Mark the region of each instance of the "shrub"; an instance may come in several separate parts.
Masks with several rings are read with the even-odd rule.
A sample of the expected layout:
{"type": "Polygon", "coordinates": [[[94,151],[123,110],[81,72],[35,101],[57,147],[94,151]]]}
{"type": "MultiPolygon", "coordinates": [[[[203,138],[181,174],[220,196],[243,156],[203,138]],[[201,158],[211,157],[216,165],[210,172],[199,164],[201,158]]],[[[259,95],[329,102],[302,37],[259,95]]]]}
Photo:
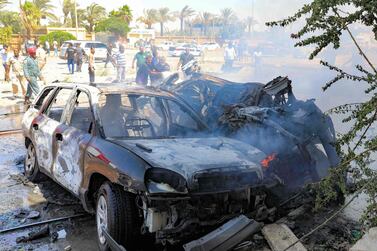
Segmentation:
{"type": "Polygon", "coordinates": [[[12,33],[12,28],[10,27],[4,27],[0,28],[0,44],[8,44],[10,42],[12,33]]]}
{"type": "Polygon", "coordinates": [[[70,33],[69,32],[61,31],[55,31],[45,35],[41,36],[39,39],[39,41],[43,44],[44,44],[46,40],[51,44],[54,42],[52,41],[57,41],[60,46],[64,41],[71,40],[76,40],[76,37],[70,33]]]}

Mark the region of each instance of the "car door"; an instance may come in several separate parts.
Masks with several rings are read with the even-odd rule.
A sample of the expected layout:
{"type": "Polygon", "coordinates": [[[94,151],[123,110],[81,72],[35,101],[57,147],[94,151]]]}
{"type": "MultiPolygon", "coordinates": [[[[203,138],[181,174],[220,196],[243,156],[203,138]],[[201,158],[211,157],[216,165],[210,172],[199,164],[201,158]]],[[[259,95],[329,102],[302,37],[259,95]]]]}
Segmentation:
{"type": "Polygon", "coordinates": [[[68,111],[65,115],[64,122],[56,129],[56,136],[54,139],[54,158],[53,175],[57,181],[59,183],[70,191],[76,195],[79,195],[80,186],[81,186],[84,174],[84,164],[85,152],[88,145],[93,136],[92,133],[94,130],[94,119],[90,99],[90,94],[80,89],[75,89],[73,99],[69,106],[68,111]]]}
{"type": "Polygon", "coordinates": [[[39,165],[46,173],[51,174],[51,169],[53,162],[53,141],[56,128],[61,124],[61,120],[63,116],[67,103],[72,93],[72,89],[66,88],[58,88],[49,100],[49,103],[42,111],[32,122],[32,137],[35,144],[38,163],[39,165]]]}

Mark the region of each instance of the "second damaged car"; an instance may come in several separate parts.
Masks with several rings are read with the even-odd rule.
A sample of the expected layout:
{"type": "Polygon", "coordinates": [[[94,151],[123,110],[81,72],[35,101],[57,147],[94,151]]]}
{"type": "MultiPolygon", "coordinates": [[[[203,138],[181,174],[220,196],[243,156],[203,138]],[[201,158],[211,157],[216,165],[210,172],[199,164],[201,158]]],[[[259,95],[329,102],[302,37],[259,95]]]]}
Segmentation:
{"type": "Polygon", "coordinates": [[[212,229],[230,219],[241,214],[246,214],[258,220],[274,217],[274,205],[267,195],[267,188],[274,185],[277,181],[266,178],[265,171],[261,164],[266,158],[265,154],[254,147],[236,140],[223,137],[208,137],[207,126],[191,108],[170,93],[136,86],[96,86],[64,84],[55,84],[44,88],[23,118],[23,130],[27,152],[25,163],[25,174],[31,181],[37,181],[43,174],[48,176],[79,198],[87,211],[96,214],[99,250],[110,250],[108,234],[118,243],[129,249],[135,247],[141,235],[152,236],[156,243],[171,244],[188,240],[212,229]]]}

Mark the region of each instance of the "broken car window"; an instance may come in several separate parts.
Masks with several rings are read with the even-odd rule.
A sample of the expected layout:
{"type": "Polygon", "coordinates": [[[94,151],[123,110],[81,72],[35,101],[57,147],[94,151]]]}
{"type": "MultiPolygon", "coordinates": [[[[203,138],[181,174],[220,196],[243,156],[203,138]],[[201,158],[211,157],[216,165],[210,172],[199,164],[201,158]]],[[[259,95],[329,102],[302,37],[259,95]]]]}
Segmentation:
{"type": "Polygon", "coordinates": [[[82,131],[90,133],[90,131],[92,120],[92,115],[90,103],[88,95],[84,92],[82,92],[78,91],[78,95],[71,117],[69,125],[78,129],[82,131]]]}
{"type": "Polygon", "coordinates": [[[45,101],[51,92],[54,88],[48,88],[46,89],[45,89],[39,98],[36,102],[34,106],[35,109],[39,110],[42,106],[45,101]]]}
{"type": "Polygon", "coordinates": [[[72,89],[68,89],[64,88],[59,90],[50,104],[48,108],[45,112],[46,115],[50,118],[60,122],[64,109],[69,100],[69,98],[72,92],[72,89]]]}
{"type": "Polygon", "coordinates": [[[198,123],[181,105],[174,101],[160,97],[154,96],[129,94],[131,95],[121,94],[103,94],[99,100],[100,120],[106,137],[137,138],[160,138],[186,135],[188,131],[199,130],[200,127],[198,123]],[[171,118],[169,121],[168,117],[168,113],[171,118]]]}

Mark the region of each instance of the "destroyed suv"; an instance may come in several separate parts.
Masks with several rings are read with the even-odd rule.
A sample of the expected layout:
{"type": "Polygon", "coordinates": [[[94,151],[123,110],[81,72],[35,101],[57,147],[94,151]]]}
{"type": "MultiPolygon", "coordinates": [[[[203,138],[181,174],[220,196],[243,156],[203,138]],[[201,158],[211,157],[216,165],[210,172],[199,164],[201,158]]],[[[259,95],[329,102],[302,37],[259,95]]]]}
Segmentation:
{"type": "Polygon", "coordinates": [[[25,162],[25,175],[32,181],[37,181],[44,175],[48,176],[80,199],[86,211],[96,214],[99,250],[109,250],[113,240],[129,249],[133,248],[141,236],[152,236],[157,243],[175,243],[187,240],[215,227],[240,214],[246,214],[258,219],[273,217],[274,210],[267,196],[266,188],[276,182],[266,178],[264,169],[261,165],[267,156],[251,145],[229,138],[208,136],[206,125],[190,107],[171,93],[147,88],[127,85],[100,85],[94,86],[56,83],[45,87],[25,114],[22,123],[27,151],[25,162]]]}

